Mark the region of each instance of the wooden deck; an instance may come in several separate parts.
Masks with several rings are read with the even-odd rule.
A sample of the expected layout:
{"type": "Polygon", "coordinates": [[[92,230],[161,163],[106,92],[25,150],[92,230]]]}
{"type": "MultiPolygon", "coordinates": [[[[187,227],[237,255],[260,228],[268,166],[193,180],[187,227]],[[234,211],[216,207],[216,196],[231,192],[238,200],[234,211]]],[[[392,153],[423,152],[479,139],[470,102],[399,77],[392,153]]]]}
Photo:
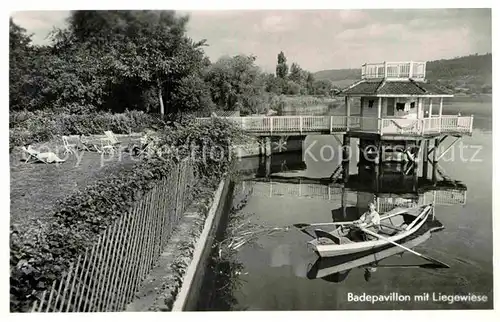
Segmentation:
{"type": "MultiPolygon", "coordinates": [[[[382,136],[425,137],[443,135],[472,135],[473,116],[446,116],[417,119],[393,118],[384,118],[353,116],[277,116],[270,117],[230,117],[224,118],[236,123],[244,130],[257,136],[281,136],[327,134],[341,133],[364,134],[376,134],[382,136]]],[[[210,118],[197,118],[196,122],[202,122],[210,118]]]]}

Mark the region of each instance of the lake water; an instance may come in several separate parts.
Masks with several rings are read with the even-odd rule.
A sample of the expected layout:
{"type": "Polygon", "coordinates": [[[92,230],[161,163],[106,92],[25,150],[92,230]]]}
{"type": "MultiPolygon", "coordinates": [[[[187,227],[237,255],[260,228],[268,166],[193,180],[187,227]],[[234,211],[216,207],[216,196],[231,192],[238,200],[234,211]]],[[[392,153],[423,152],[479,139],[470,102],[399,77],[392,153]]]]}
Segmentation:
{"type": "MultiPolygon", "coordinates": [[[[447,104],[444,110],[450,114],[458,110],[464,115],[474,113],[474,134],[470,137],[465,137],[438,162],[448,177],[460,181],[459,187],[466,186],[466,192],[451,188],[437,193],[441,194],[435,208],[436,218],[444,225],[444,230],[433,233],[429,239],[418,245],[414,249],[448,264],[450,269],[430,269],[414,267],[427,262],[411,253],[390,257],[380,262],[386,265],[405,265],[405,267],[379,267],[371,273],[371,278],[366,278],[366,268],[353,268],[339,281],[307,278],[307,274],[317,259],[316,255],[307,248],[306,243],[312,238],[294,228],[271,236],[265,235],[259,237],[256,242],[242,246],[234,259],[241,265],[242,274],[233,283],[230,303],[219,300],[211,300],[200,303],[199,310],[343,310],[370,309],[484,309],[493,307],[492,231],[492,163],[491,100],[484,102],[459,102],[452,106],[447,104]],[[364,294],[372,295],[410,295],[413,300],[388,300],[374,304],[364,301],[350,301],[349,296],[364,294]],[[436,300],[440,293],[445,295],[472,294],[488,297],[486,302],[451,302],[436,300]],[[416,301],[412,296],[429,293],[430,299],[416,301]]],[[[367,201],[377,195],[369,191],[337,188],[325,193],[325,186],[318,183],[284,183],[275,177],[282,176],[289,178],[328,178],[339,163],[337,155],[329,162],[317,160],[323,146],[338,147],[338,142],[330,136],[311,136],[306,138],[305,146],[315,143],[310,155],[306,156],[292,154],[273,156],[271,167],[265,167],[258,159],[243,159],[239,165],[247,173],[253,169],[258,178],[271,174],[274,180],[258,179],[237,183],[235,201],[247,198],[247,204],[239,211],[239,215],[246,214],[252,223],[268,227],[282,227],[300,223],[329,222],[341,213],[343,205],[356,214],[364,212],[367,201]]],[[[389,202],[396,202],[413,198],[431,198],[437,190],[424,184],[419,184],[419,192],[414,194],[391,193],[391,189],[377,196],[389,202]]],[[[202,292],[217,297],[219,290],[203,288],[202,292]]],[[[350,175],[358,173],[356,162],[350,161],[350,175]]],[[[441,145],[448,146],[453,139],[449,138],[441,145]]]]}

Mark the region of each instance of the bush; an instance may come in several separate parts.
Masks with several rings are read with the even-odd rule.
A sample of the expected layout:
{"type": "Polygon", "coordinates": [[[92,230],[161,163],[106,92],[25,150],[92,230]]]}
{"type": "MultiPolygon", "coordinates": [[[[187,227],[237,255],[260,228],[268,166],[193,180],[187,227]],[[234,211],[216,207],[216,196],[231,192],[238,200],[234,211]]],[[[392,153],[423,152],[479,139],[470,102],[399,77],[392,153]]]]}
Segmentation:
{"type": "MultiPolygon", "coordinates": [[[[166,154],[156,153],[146,154],[132,169],[124,170],[116,174],[111,174],[92,185],[61,202],[50,223],[38,221],[33,227],[22,228],[12,225],[10,235],[10,279],[11,311],[25,311],[29,309],[38,294],[48,289],[54,280],[58,280],[64,276],[71,262],[98,238],[99,234],[117,219],[128,212],[133,203],[144,193],[150,190],[156,182],[168,176],[170,172],[181,160],[190,155],[188,150],[184,150],[179,154],[166,154]]],[[[166,147],[195,144],[210,148],[219,145],[224,151],[230,151],[230,145],[242,138],[242,132],[229,122],[221,119],[213,119],[209,122],[200,124],[190,121],[167,128],[160,134],[160,145],[166,147]]],[[[229,171],[232,157],[215,160],[208,160],[201,158],[192,158],[198,187],[216,187],[225,172],[229,171]]],[[[193,194],[200,190],[194,189],[193,194]]],[[[192,200],[193,196],[187,198],[192,200]]]]}
{"type": "Polygon", "coordinates": [[[301,85],[293,81],[288,81],[286,89],[286,94],[291,95],[296,95],[300,94],[301,90],[301,85]]]}
{"type": "Polygon", "coordinates": [[[48,141],[58,136],[67,135],[83,135],[102,134],[105,130],[110,130],[117,134],[128,134],[136,132],[141,132],[147,129],[159,129],[163,127],[164,123],[160,116],[137,111],[130,111],[120,114],[103,113],[81,114],[57,114],[40,111],[34,112],[23,111],[19,112],[11,112],[9,117],[10,129],[10,148],[23,145],[48,141]]]}

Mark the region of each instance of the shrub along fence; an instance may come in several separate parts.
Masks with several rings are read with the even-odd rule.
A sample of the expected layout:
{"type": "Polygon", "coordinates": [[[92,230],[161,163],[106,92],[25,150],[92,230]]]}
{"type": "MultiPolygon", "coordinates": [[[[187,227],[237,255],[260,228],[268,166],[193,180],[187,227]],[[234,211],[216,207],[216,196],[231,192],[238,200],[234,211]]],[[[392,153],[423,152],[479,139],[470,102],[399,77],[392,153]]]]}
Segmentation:
{"type": "Polygon", "coordinates": [[[156,184],[151,190],[146,193],[133,205],[128,213],[117,220],[102,233],[95,244],[85,250],[70,266],[63,278],[53,282],[51,287],[43,292],[39,300],[34,303],[31,312],[75,312],[120,311],[132,300],[134,295],[162,252],[174,228],[184,212],[189,188],[195,179],[192,162],[186,160],[178,164],[175,170],[156,184]]]}
{"type": "Polygon", "coordinates": [[[20,111],[22,112],[11,112],[9,116],[10,140],[10,148],[35,143],[48,141],[58,136],[67,135],[82,135],[103,134],[104,131],[110,130],[117,134],[128,134],[136,132],[141,132],[147,129],[160,129],[166,124],[159,115],[153,115],[138,111],[132,111],[119,114],[103,113],[95,113],[82,115],[58,113],[20,111]]]}
{"type": "Polygon", "coordinates": [[[10,299],[11,311],[51,312],[56,311],[119,311],[131,300],[135,292],[159,256],[184,210],[184,206],[215,188],[224,174],[230,170],[231,164],[230,147],[244,139],[244,135],[237,126],[225,120],[215,118],[203,124],[193,122],[167,127],[160,131],[158,143],[130,169],[124,169],[115,174],[109,174],[97,182],[61,201],[55,213],[43,220],[37,220],[23,226],[11,225],[10,238],[10,299]],[[205,158],[203,151],[218,152],[205,158]],[[183,147],[193,147],[195,155],[183,147]]]}

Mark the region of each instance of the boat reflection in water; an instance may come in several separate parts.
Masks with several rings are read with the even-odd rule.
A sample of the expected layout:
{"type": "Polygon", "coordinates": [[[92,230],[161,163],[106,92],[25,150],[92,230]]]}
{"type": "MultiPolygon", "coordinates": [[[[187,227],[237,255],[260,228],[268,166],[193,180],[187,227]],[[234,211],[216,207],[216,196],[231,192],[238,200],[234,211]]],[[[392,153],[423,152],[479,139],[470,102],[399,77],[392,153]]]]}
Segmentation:
{"type": "MultiPolygon", "coordinates": [[[[384,266],[381,262],[386,259],[395,255],[401,254],[406,251],[399,247],[390,244],[374,251],[370,250],[354,254],[349,254],[340,256],[323,258],[319,257],[309,268],[307,274],[307,279],[322,279],[329,282],[339,283],[345,280],[351,270],[356,268],[365,269],[365,280],[369,280],[372,274],[377,268],[388,267],[409,267],[434,268],[432,264],[410,265],[398,265],[384,266]]],[[[401,245],[411,249],[423,243],[429,239],[433,233],[444,229],[444,226],[436,218],[428,221],[417,231],[413,234],[397,242],[401,245]]]]}

